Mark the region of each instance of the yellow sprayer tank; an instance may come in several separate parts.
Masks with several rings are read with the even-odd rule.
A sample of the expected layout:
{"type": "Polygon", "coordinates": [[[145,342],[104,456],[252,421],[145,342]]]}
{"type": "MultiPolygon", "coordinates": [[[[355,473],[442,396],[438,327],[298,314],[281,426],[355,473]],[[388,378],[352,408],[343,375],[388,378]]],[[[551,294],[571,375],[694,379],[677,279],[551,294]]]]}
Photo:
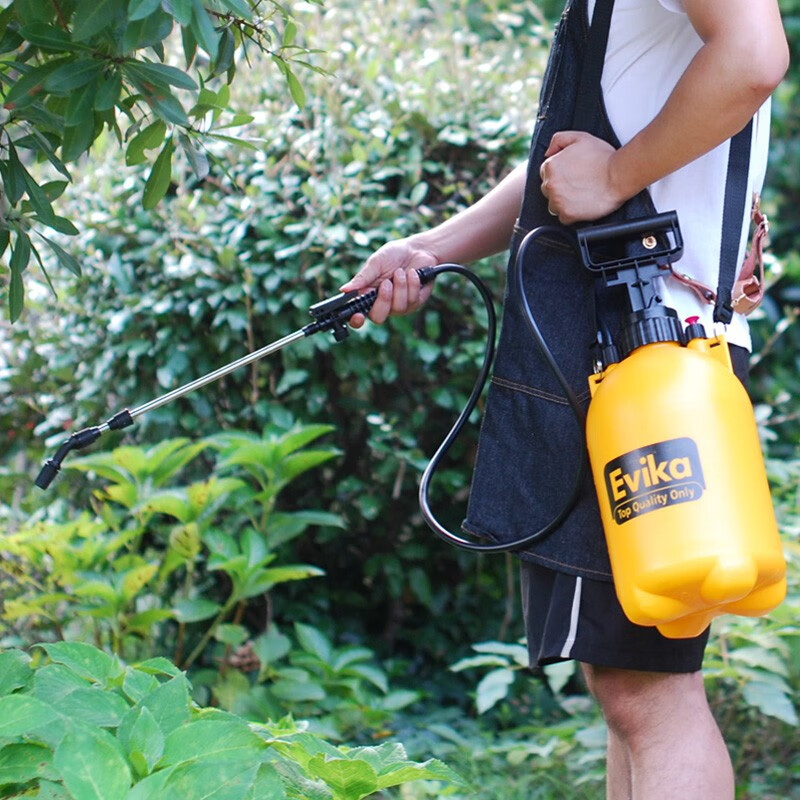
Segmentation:
{"type": "Polygon", "coordinates": [[[677,639],[700,634],[715,616],[726,613],[757,616],[780,604],[786,592],[785,565],[751,404],[745,390],[733,372],[724,338],[695,338],[685,346],[668,340],[639,346],[626,358],[589,379],[593,396],[587,416],[587,442],[618,598],[629,620],[642,625],[656,625],[663,635],[677,639]]]}

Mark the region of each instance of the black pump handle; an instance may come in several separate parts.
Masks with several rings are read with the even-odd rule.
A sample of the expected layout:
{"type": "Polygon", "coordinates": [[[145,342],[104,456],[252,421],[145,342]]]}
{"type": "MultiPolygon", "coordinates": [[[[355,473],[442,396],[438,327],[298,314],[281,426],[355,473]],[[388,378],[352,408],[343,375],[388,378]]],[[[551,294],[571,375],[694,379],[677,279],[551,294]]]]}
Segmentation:
{"type": "Polygon", "coordinates": [[[630,266],[634,264],[641,266],[650,263],[665,264],[680,259],[683,249],[683,240],[676,211],[670,211],[660,214],[621,222],[588,227],[578,230],[576,234],[584,265],[588,269],[596,272],[630,266]],[[635,256],[628,256],[605,259],[592,252],[591,245],[615,239],[625,239],[630,240],[640,237],[646,253],[635,256]],[[659,241],[658,234],[666,234],[659,241]]]}

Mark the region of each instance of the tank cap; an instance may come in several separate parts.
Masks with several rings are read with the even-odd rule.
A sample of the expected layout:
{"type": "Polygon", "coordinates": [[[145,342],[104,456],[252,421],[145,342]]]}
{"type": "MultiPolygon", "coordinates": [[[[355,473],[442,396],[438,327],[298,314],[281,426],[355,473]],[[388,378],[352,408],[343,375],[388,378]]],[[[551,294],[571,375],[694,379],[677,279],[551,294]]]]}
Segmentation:
{"type": "Polygon", "coordinates": [[[621,349],[626,357],[634,350],[643,345],[660,342],[677,342],[681,344],[685,341],[681,323],[675,310],[664,306],[660,305],[633,312],[628,316],[621,335],[621,349]]]}
{"type": "Polygon", "coordinates": [[[686,343],[687,342],[697,339],[705,339],[707,336],[704,326],[699,321],[699,316],[692,316],[685,319],[686,327],[684,333],[686,343]]]}

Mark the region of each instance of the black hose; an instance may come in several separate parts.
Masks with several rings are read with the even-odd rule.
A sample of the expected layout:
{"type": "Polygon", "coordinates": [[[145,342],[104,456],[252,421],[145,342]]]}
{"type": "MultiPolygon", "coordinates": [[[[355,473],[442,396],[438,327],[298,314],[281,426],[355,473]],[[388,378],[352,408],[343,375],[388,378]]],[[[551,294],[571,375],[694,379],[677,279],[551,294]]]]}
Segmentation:
{"type": "MultiPolygon", "coordinates": [[[[533,533],[508,543],[500,544],[479,544],[466,539],[446,529],[435,517],[430,507],[429,494],[430,481],[441,459],[448,451],[474,409],[486,383],[494,356],[496,320],[492,299],[485,285],[475,274],[459,265],[444,264],[420,271],[423,282],[427,282],[437,274],[444,272],[454,272],[464,275],[477,287],[484,301],[489,321],[488,339],[481,369],[467,403],[451,429],[423,472],[419,488],[419,502],[422,513],[428,525],[440,538],[462,549],[478,552],[493,553],[519,550],[552,533],[566,518],[578,500],[585,478],[587,459],[584,448],[573,487],[562,509],[548,524],[533,533]]],[[[570,244],[577,246],[574,238],[564,229],[553,226],[542,226],[528,233],[522,241],[511,266],[510,285],[516,292],[528,327],[536,343],[561,386],[574,413],[583,439],[585,424],[585,416],[581,405],[553,356],[537,324],[530,308],[524,288],[522,270],[526,251],[532,242],[544,235],[554,235],[568,239],[570,244]]]]}

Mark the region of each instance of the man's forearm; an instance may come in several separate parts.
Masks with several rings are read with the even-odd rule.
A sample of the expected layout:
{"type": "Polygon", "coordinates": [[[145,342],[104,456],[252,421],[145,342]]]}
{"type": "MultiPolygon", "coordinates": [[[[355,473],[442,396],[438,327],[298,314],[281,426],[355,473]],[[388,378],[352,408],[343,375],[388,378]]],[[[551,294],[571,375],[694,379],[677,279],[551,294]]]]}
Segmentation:
{"type": "Polygon", "coordinates": [[[508,247],[523,195],[526,175],[526,164],[520,164],[485,196],[471,206],[434,228],[411,237],[413,241],[429,251],[435,253],[439,262],[468,263],[504,250],[508,247]]]}

